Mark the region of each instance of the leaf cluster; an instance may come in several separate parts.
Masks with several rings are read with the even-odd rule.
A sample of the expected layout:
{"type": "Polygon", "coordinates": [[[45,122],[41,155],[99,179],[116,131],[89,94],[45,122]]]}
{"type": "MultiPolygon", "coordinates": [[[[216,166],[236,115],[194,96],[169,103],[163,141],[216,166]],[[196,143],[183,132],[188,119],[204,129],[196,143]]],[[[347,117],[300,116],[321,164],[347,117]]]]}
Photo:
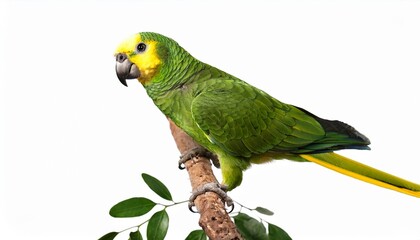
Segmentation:
{"type": "MultiPolygon", "coordinates": [[[[114,231],[104,235],[98,240],[113,240],[119,234],[126,231],[131,230],[129,234],[129,240],[144,240],[139,228],[147,223],[146,235],[146,239],[153,240],[164,240],[169,227],[169,216],[165,208],[188,202],[187,201],[175,202],[168,188],[158,179],[143,172],[142,179],[152,191],[162,198],[173,203],[169,205],[160,204],[144,197],[135,197],[124,200],[116,204],[110,209],[109,213],[112,217],[119,218],[126,218],[139,217],[144,215],[151,211],[157,204],[165,207],[161,210],[156,212],[147,220],[138,225],[129,228],[118,232],[114,231]]],[[[240,211],[231,216],[234,222],[244,239],[253,240],[253,239],[264,240],[291,240],[290,236],[282,229],[275,225],[262,220],[258,220],[242,212],[243,208],[266,215],[274,215],[272,211],[262,207],[251,209],[237,202],[241,207],[240,211]]],[[[191,231],[185,240],[204,240],[208,239],[204,231],[200,229],[191,231]]]]}

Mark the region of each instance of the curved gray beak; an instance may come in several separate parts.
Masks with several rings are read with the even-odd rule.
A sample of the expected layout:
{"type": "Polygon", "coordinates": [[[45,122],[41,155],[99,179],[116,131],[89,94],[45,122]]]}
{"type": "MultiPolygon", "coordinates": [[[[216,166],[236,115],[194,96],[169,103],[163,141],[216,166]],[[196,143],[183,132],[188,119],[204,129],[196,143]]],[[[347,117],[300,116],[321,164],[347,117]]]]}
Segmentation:
{"type": "Polygon", "coordinates": [[[130,61],[125,53],[118,53],[116,56],[116,73],[119,80],[123,85],[127,86],[126,80],[129,79],[135,79],[137,78],[141,75],[139,70],[137,66],[130,61]]]}

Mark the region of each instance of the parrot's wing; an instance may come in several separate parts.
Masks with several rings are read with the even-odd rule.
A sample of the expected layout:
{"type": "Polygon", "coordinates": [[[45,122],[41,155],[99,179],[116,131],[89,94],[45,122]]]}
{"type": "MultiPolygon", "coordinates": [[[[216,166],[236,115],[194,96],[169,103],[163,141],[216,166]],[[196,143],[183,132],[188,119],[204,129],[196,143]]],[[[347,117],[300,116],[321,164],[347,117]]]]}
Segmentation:
{"type": "Polygon", "coordinates": [[[233,84],[224,80],[224,87],[221,89],[214,88],[201,93],[193,100],[192,107],[192,114],[196,123],[212,142],[231,154],[237,156],[249,157],[254,154],[260,154],[269,151],[292,151],[304,147],[325,136],[324,130],[318,121],[316,121],[313,117],[294,107],[280,102],[262,91],[242,82],[233,84]]]}

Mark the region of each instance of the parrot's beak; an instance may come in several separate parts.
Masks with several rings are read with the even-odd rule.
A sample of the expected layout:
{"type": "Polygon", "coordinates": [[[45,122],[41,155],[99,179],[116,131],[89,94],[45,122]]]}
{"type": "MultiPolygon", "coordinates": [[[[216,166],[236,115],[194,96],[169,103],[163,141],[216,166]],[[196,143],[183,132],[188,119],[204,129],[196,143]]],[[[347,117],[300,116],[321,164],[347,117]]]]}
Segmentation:
{"type": "Polygon", "coordinates": [[[116,55],[116,73],[119,80],[123,85],[127,86],[126,80],[129,79],[135,79],[139,77],[140,77],[140,72],[137,66],[130,61],[125,53],[119,53],[117,54],[116,55]]]}

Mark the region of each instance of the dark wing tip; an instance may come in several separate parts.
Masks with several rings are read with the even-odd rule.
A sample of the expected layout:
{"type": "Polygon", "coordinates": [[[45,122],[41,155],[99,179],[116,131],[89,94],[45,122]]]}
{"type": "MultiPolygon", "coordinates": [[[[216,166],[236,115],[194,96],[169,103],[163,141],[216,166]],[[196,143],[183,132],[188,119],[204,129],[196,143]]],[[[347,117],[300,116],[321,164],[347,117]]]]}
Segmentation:
{"type": "Polygon", "coordinates": [[[364,135],[358,131],[353,127],[343,122],[336,120],[328,120],[318,117],[304,109],[297,107],[300,110],[311,116],[317,120],[321,125],[324,128],[325,132],[334,132],[345,135],[352,139],[357,141],[357,144],[360,144],[360,147],[369,145],[371,143],[369,139],[364,135]]]}

